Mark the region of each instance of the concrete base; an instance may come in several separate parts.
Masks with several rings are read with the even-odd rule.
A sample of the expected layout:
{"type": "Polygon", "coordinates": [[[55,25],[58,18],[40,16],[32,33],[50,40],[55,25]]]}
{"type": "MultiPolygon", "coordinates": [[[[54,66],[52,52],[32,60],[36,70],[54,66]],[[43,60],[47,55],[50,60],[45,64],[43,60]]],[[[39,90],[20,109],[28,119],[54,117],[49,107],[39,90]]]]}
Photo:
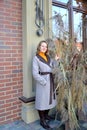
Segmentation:
{"type": "Polygon", "coordinates": [[[22,118],[24,122],[28,124],[29,123],[33,122],[39,119],[39,116],[37,110],[36,111],[34,102],[30,103],[26,103],[28,104],[24,103],[22,105],[22,118]]]}

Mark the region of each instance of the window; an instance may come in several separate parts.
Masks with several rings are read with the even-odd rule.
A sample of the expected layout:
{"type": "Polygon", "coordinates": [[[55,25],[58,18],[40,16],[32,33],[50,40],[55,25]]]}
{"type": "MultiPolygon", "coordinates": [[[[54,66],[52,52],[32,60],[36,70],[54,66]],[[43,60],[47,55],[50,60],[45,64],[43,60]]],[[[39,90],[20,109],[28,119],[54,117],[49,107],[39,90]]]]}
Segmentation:
{"type": "Polygon", "coordinates": [[[53,6],[52,11],[53,9],[52,13],[53,19],[53,34],[55,38],[55,36],[58,37],[64,38],[65,37],[64,32],[69,32],[69,28],[68,24],[69,26],[68,21],[68,13],[67,9],[62,8],[53,6]]]}
{"type": "MultiPolygon", "coordinates": [[[[63,30],[70,34],[71,38],[74,38],[77,43],[78,41],[83,43],[83,48],[86,49],[87,49],[87,7],[84,6],[87,5],[87,3],[84,3],[78,0],[79,1],[75,0],[53,0],[52,13],[52,14],[54,18],[55,14],[59,16],[62,22],[62,25],[61,30],[63,30]]],[[[64,37],[62,31],[59,31],[55,26],[59,27],[57,26],[59,25],[55,20],[55,23],[53,19],[53,34],[58,36],[64,37]]]]}
{"type": "Polygon", "coordinates": [[[83,40],[82,29],[82,25],[83,17],[82,16],[83,14],[75,11],[73,12],[74,16],[73,14],[74,18],[74,38],[75,38],[77,42],[82,42],[83,40]]]}
{"type": "Polygon", "coordinates": [[[66,3],[69,1],[67,0],[55,0],[61,2],[66,3]]]}

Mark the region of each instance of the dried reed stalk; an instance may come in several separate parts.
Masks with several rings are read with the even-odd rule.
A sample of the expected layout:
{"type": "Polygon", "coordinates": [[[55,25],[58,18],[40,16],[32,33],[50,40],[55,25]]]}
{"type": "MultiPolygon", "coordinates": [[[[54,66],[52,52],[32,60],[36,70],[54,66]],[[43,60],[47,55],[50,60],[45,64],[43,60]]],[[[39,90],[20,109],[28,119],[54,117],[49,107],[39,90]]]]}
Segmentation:
{"type": "Polygon", "coordinates": [[[60,56],[60,60],[57,63],[54,69],[53,70],[55,85],[56,87],[55,92],[56,90],[58,91],[57,100],[57,110],[61,112],[62,122],[69,120],[70,129],[73,130],[78,127],[79,127],[78,122],[77,116],[77,112],[83,109],[84,100],[85,101],[87,101],[87,96],[85,91],[87,88],[86,89],[87,84],[83,82],[86,82],[87,79],[87,77],[85,81],[84,78],[87,75],[86,70],[87,68],[84,68],[84,65],[85,63],[87,67],[87,52],[83,54],[82,52],[80,56],[80,52],[77,51],[79,50],[76,50],[74,45],[71,43],[70,42],[67,46],[65,43],[65,42],[59,39],[56,40],[56,42],[51,41],[53,40],[48,39],[48,45],[50,57],[54,59],[56,54],[56,53],[60,56]],[[85,59],[83,58],[84,56],[85,58],[85,59]]]}

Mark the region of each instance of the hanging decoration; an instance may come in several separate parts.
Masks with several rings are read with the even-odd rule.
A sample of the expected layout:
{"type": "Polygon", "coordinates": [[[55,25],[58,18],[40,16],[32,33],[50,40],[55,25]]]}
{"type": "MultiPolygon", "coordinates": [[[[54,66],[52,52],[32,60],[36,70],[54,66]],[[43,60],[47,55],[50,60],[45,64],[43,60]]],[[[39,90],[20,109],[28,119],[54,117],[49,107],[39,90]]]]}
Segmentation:
{"type": "Polygon", "coordinates": [[[44,0],[36,0],[36,10],[35,23],[38,28],[36,32],[36,33],[38,36],[42,36],[43,32],[43,27],[45,23],[44,22],[44,0]]]}

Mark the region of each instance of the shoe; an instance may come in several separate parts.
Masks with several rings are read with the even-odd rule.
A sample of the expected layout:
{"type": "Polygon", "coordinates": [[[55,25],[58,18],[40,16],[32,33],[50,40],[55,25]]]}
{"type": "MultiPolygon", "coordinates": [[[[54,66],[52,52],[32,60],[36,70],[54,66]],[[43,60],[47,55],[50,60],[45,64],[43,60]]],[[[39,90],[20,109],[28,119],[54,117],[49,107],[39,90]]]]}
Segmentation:
{"type": "Polygon", "coordinates": [[[50,127],[47,123],[45,117],[45,111],[42,111],[38,110],[40,118],[40,124],[43,128],[48,129],[50,129],[50,127]]]}
{"type": "Polygon", "coordinates": [[[46,121],[40,121],[40,125],[44,128],[47,129],[51,128],[50,127],[47,123],[46,121]]]}

